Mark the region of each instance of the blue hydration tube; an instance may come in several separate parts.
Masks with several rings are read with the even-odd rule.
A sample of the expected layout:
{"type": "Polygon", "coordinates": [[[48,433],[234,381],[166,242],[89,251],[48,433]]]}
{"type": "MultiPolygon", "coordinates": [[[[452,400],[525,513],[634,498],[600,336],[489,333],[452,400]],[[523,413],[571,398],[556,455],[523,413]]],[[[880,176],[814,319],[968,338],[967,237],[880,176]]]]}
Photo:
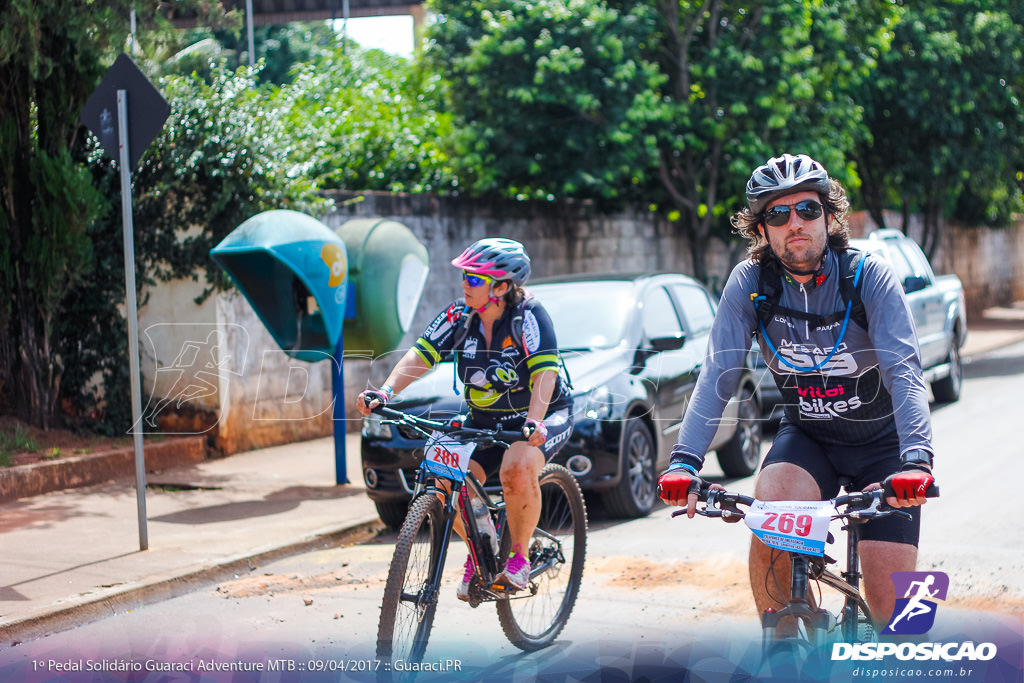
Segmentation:
{"type": "MultiPolygon", "coordinates": [[[[827,364],[835,354],[840,346],[847,329],[852,310],[852,300],[847,302],[845,314],[838,338],[833,346],[832,351],[819,363],[807,369],[793,364],[779,354],[777,349],[770,339],[763,321],[759,319],[760,330],[765,341],[773,356],[781,363],[789,368],[801,372],[808,373],[818,371],[827,364]]],[[[854,276],[854,289],[858,286],[861,273],[866,258],[861,258],[854,276]]],[[[758,295],[754,300],[764,300],[764,295],[758,295]]]]}

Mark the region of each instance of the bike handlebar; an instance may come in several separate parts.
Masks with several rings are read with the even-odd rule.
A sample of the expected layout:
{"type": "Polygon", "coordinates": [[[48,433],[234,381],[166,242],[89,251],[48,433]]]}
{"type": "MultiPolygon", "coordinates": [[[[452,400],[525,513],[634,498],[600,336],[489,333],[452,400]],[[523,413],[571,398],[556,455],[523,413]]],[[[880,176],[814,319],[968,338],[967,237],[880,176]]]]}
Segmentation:
{"type": "Polygon", "coordinates": [[[437,431],[450,436],[461,442],[494,445],[502,445],[508,448],[511,443],[529,439],[520,431],[473,428],[465,426],[454,418],[444,422],[420,417],[384,406],[377,406],[371,411],[388,418],[385,422],[406,424],[421,432],[425,436],[429,436],[431,431],[437,431]]]}
{"type": "MultiPolygon", "coordinates": [[[[891,507],[883,499],[892,493],[879,488],[875,490],[855,492],[837,497],[831,501],[837,509],[842,506],[846,506],[846,510],[837,514],[836,518],[850,517],[864,519],[870,519],[894,514],[907,515],[905,511],[891,507]]],[[[698,500],[707,503],[705,507],[696,509],[697,514],[711,518],[722,518],[727,520],[742,519],[746,514],[736,506],[742,505],[749,507],[757,502],[756,498],[733,492],[717,489],[705,488],[698,493],[698,500]]],[[[933,483],[926,489],[926,498],[939,497],[939,488],[933,483]]],[[[686,514],[685,508],[672,512],[673,517],[686,514]]]]}

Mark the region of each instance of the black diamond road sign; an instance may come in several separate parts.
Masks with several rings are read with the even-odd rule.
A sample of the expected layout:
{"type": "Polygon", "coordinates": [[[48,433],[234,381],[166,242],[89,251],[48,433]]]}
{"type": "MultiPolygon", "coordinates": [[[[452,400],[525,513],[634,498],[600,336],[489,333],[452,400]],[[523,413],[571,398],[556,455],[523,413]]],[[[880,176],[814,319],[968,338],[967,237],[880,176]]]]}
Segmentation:
{"type": "Polygon", "coordinates": [[[119,159],[119,146],[117,104],[117,90],[127,90],[127,108],[129,139],[129,168],[135,168],[144,151],[159,133],[170,113],[170,106],[159,92],[127,54],[122,53],[117,58],[87,102],[80,115],[80,121],[98,137],[105,151],[115,160],[119,159]]]}

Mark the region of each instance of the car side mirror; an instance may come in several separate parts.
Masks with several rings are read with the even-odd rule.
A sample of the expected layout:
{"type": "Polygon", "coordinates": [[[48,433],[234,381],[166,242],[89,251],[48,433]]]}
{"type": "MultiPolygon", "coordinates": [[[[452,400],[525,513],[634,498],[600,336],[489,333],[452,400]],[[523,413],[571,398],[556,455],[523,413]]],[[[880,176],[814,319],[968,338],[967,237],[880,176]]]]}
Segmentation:
{"type": "Polygon", "coordinates": [[[906,293],[911,293],[925,289],[929,283],[927,278],[923,276],[909,276],[904,279],[903,285],[906,293]]]}
{"type": "Polygon", "coordinates": [[[685,333],[678,333],[677,335],[654,338],[650,340],[651,345],[656,352],[661,352],[681,349],[684,345],[686,341],[686,337],[685,333]]]}

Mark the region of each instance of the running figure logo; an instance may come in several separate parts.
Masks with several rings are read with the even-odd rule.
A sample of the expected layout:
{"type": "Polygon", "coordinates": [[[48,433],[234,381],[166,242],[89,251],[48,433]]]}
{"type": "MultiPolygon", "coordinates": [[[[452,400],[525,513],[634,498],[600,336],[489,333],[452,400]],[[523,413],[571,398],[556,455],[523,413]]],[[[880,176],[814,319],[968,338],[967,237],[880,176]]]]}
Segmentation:
{"type": "Polygon", "coordinates": [[[924,634],[933,626],[937,609],[936,601],[945,601],[950,580],[944,572],[895,572],[891,574],[897,596],[896,603],[888,624],[882,634],[924,634]]]}

